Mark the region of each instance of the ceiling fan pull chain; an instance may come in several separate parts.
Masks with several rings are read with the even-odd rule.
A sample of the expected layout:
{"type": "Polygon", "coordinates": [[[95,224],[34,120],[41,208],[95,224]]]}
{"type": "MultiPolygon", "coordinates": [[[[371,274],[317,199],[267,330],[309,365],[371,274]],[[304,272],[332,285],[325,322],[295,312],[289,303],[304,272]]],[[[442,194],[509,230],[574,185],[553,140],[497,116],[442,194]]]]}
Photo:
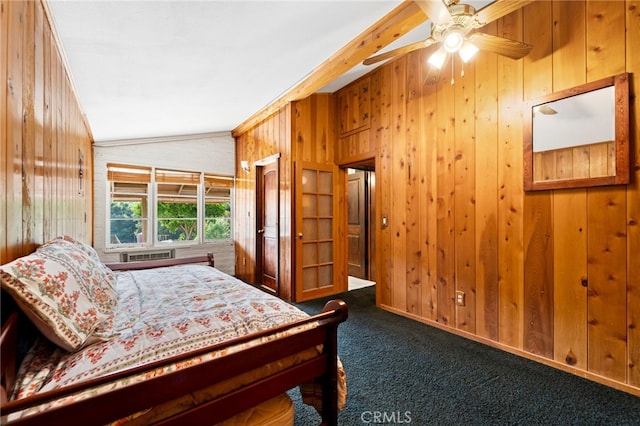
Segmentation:
{"type": "Polygon", "coordinates": [[[452,64],[451,82],[451,85],[454,85],[455,81],[454,80],[454,67],[455,57],[452,56],[451,64],[452,64]]]}

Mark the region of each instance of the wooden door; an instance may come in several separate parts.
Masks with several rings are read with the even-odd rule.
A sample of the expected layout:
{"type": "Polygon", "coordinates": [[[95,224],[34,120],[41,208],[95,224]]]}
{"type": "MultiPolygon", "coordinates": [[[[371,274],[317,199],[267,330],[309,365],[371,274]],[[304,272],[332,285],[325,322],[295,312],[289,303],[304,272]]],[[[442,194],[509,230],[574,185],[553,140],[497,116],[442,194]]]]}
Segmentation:
{"type": "Polygon", "coordinates": [[[366,191],[367,197],[367,201],[366,218],[368,231],[367,258],[368,269],[367,272],[367,279],[371,281],[376,281],[376,240],[375,236],[376,226],[375,216],[376,190],[376,179],[374,170],[366,171],[367,179],[367,187],[366,191]]]}
{"type": "Polygon", "coordinates": [[[337,198],[334,193],[335,177],[334,166],[330,165],[298,162],[295,169],[295,210],[295,235],[296,239],[295,250],[296,265],[295,286],[296,301],[303,301],[338,293],[340,288],[338,283],[335,257],[336,249],[336,224],[337,198]]]}
{"type": "Polygon", "coordinates": [[[347,216],[348,236],[348,275],[363,279],[369,279],[367,263],[368,254],[367,250],[368,244],[367,207],[368,203],[366,177],[366,172],[362,171],[355,171],[348,174],[348,181],[347,185],[348,191],[348,212],[347,216]]]}
{"type": "Polygon", "coordinates": [[[258,182],[257,187],[256,243],[257,263],[256,280],[258,285],[278,295],[279,285],[278,273],[279,255],[279,229],[278,224],[279,210],[278,165],[276,161],[265,165],[257,167],[258,182]]]}

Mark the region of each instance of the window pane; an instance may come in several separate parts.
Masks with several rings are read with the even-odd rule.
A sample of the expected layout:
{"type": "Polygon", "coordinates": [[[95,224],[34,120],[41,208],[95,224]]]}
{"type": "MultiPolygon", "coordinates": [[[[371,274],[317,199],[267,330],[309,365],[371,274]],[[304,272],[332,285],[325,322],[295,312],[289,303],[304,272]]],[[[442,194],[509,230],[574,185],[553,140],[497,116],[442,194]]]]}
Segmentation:
{"type": "Polygon", "coordinates": [[[157,184],[157,239],[161,242],[192,241],[197,240],[197,185],[186,184],[157,184]]]}
{"type": "Polygon", "coordinates": [[[333,265],[318,266],[318,287],[324,287],[333,285],[333,265]]]}
{"type": "Polygon", "coordinates": [[[318,219],[318,227],[319,227],[317,239],[324,240],[333,240],[333,231],[332,227],[333,219],[318,219]]]}
{"type": "Polygon", "coordinates": [[[303,290],[310,290],[318,288],[318,268],[315,267],[303,268],[303,290]]]}
{"type": "Polygon", "coordinates": [[[231,239],[231,215],[230,217],[231,206],[229,202],[207,202],[205,209],[205,239],[209,240],[216,239],[231,239]]]}
{"type": "Polygon", "coordinates": [[[303,173],[302,178],[302,191],[306,193],[313,192],[317,192],[317,180],[316,171],[312,170],[304,169],[302,173],[303,173]]]}
{"type": "Polygon", "coordinates": [[[332,180],[333,172],[318,171],[318,187],[317,192],[320,193],[331,194],[333,187],[332,180]]]}
{"type": "Polygon", "coordinates": [[[204,182],[205,207],[204,222],[204,235],[205,240],[231,239],[231,188],[233,184],[233,178],[223,176],[205,175],[204,182]]]}
{"type": "Polygon", "coordinates": [[[137,173],[140,169],[132,169],[131,174],[127,168],[119,166],[118,174],[123,180],[110,182],[110,200],[109,223],[108,245],[133,244],[147,243],[148,238],[148,185],[140,176],[144,176],[144,173],[137,173]]]}
{"type": "Polygon", "coordinates": [[[331,195],[319,195],[318,198],[318,216],[331,217],[333,212],[333,199],[331,195]]]}
{"type": "Polygon", "coordinates": [[[317,264],[318,252],[317,243],[304,243],[303,246],[302,267],[306,266],[313,265],[317,264]]]}
{"type": "Polygon", "coordinates": [[[138,202],[132,199],[136,197],[129,197],[130,201],[112,201],[110,204],[110,233],[109,244],[127,244],[142,243],[146,240],[148,220],[146,216],[146,196],[142,197],[138,197],[138,202]]]}
{"type": "Polygon", "coordinates": [[[302,199],[302,207],[304,216],[318,216],[317,196],[314,194],[303,194],[302,199]]]}
{"type": "Polygon", "coordinates": [[[303,234],[306,239],[314,241],[318,239],[318,220],[313,218],[309,219],[310,218],[303,218],[303,234]]]}
{"type": "Polygon", "coordinates": [[[333,258],[333,242],[322,242],[318,244],[318,263],[328,263],[332,262],[333,258]]]}

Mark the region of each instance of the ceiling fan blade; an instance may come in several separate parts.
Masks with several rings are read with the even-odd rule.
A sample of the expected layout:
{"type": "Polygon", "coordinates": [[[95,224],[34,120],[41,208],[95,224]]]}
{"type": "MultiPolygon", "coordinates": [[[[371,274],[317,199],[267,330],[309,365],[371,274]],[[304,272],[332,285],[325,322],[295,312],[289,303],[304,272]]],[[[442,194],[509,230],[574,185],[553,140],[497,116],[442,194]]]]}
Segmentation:
{"type": "Polygon", "coordinates": [[[415,2],[423,11],[432,22],[436,24],[445,24],[451,21],[452,17],[447,7],[442,0],[414,0],[415,2]]]}
{"type": "Polygon", "coordinates": [[[427,39],[409,44],[405,46],[394,49],[368,58],[363,61],[363,65],[369,65],[411,52],[415,50],[429,46],[436,41],[431,38],[427,38],[427,39]]]}
{"type": "Polygon", "coordinates": [[[475,17],[476,23],[475,27],[479,28],[525,6],[533,2],[533,0],[498,0],[493,3],[477,11],[475,17]]]}
{"type": "Polygon", "coordinates": [[[478,32],[469,36],[470,42],[480,49],[490,51],[514,59],[519,59],[527,55],[531,50],[533,46],[525,43],[505,38],[478,32]]]}

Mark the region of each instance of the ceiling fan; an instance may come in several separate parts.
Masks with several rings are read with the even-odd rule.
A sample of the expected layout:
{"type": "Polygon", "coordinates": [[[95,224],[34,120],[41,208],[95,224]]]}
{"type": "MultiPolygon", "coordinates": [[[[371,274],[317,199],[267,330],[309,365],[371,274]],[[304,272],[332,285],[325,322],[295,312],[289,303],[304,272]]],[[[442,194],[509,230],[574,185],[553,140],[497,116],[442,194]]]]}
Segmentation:
{"type": "Polygon", "coordinates": [[[490,51],[514,59],[518,59],[527,55],[533,47],[529,44],[497,36],[474,31],[532,2],[532,0],[498,0],[492,3],[476,12],[473,6],[461,3],[457,0],[414,0],[432,22],[431,35],[424,40],[420,41],[370,57],[363,61],[363,65],[369,65],[439,43],[442,45],[429,57],[428,62],[437,69],[441,69],[451,54],[458,53],[465,64],[480,50],[490,51]]]}

